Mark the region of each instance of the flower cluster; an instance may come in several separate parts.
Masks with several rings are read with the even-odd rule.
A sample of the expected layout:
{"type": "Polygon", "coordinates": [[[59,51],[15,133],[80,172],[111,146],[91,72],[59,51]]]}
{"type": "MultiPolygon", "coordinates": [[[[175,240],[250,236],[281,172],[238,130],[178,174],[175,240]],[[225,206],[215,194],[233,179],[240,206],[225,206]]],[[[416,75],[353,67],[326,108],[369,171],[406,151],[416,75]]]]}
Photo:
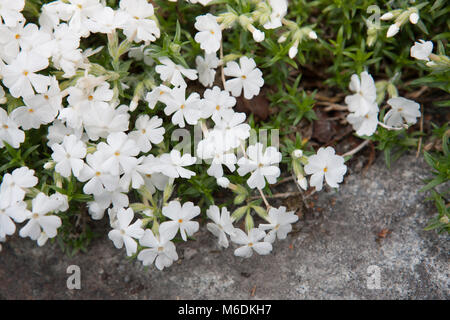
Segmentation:
{"type": "MultiPolygon", "coordinates": [[[[160,270],[170,266],[178,259],[175,243],[191,239],[200,228],[199,217],[207,217],[206,229],[218,238],[219,247],[227,248],[233,243],[235,256],[250,258],[254,252],[261,255],[270,254],[274,241],[285,239],[299,218],[295,213],[282,206],[275,208],[270,205],[265,194],[281,175],[280,165],[284,159],[277,145],[269,146],[252,138],[252,127],[246,113],[237,111],[238,100],[250,103],[264,91],[263,63],[254,52],[237,54],[223,45],[227,30],[237,28],[258,45],[264,41],[273,46],[287,43],[283,58],[294,65],[304,42],[319,38],[312,26],[301,25],[287,19],[288,0],[246,1],[252,13],[236,11],[231,6],[196,16],[190,41],[195,49],[189,61],[182,53],[187,42],[181,43],[179,25],[173,40],[165,31],[153,3],[146,0],[120,0],[114,8],[99,0],[57,0],[41,5],[39,19],[26,21],[25,0],[0,0],[0,150],[13,155],[10,164],[1,163],[3,171],[11,170],[2,176],[0,188],[0,243],[16,232],[16,224],[24,223],[18,234],[36,241],[41,246],[58,235],[58,231],[74,215],[85,214],[95,220],[108,219],[111,229],[107,235],[117,249],[125,248],[127,256],[136,258],[146,266],[154,265],[160,270]],[[207,189],[220,187],[236,193],[233,209],[217,205],[207,189]],[[199,129],[203,135],[194,143],[173,144],[188,129],[199,129]],[[200,186],[206,198],[197,204],[185,198],[191,194],[190,185],[200,186]],[[39,161],[30,164],[25,161],[32,152],[39,152],[39,161]],[[237,226],[243,218],[245,231],[237,226]],[[268,40],[268,35],[276,37],[276,41],[268,40]]],[[[378,120],[380,109],[376,83],[367,71],[351,77],[350,90],[355,93],[346,97],[349,113],[347,120],[360,136],[372,136],[379,126],[396,130],[415,123],[420,115],[420,106],[412,100],[393,95],[386,102],[392,107],[384,116],[383,123],[378,120]]],[[[332,147],[319,147],[316,153],[303,145],[288,152],[293,172],[302,192],[313,186],[317,192],[325,187],[338,188],[347,172],[345,158],[332,147]]],[[[422,41],[411,48],[411,57],[433,62],[432,43],[422,41]]],[[[400,25],[407,13],[412,22],[418,20],[418,9],[392,13],[400,25]]],[[[209,0],[191,0],[184,2],[206,6],[217,4],[209,0]]]]}
{"type": "Polygon", "coordinates": [[[392,108],[384,115],[384,123],[378,120],[379,109],[377,101],[377,89],[374,81],[372,77],[368,72],[364,71],[359,76],[355,74],[351,76],[351,81],[349,87],[355,93],[346,97],[345,101],[348,107],[349,113],[346,120],[352,125],[358,136],[370,136],[374,134],[379,124],[385,128],[393,130],[417,123],[417,118],[421,116],[420,105],[414,101],[401,97],[395,96],[387,100],[387,104],[392,108]]]}

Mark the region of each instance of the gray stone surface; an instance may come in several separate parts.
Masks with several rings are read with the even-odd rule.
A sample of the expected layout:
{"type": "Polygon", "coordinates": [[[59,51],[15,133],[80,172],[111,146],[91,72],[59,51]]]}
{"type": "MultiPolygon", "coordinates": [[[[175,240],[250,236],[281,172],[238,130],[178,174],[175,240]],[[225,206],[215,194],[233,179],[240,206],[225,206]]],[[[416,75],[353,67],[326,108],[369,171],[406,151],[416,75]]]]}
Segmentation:
{"type": "MultiPolygon", "coordinates": [[[[417,193],[428,173],[427,165],[411,156],[406,156],[397,161],[389,171],[380,156],[364,175],[354,167],[338,192],[328,191],[319,193],[312,209],[305,212],[288,239],[275,244],[273,254],[269,256],[255,256],[246,260],[234,257],[232,248],[221,252],[217,247],[213,236],[203,230],[198,233],[196,241],[178,245],[177,249],[182,260],[163,272],[143,267],[140,262],[127,260],[124,251],[115,249],[106,236],[94,241],[88,253],[69,258],[63,255],[57,246],[51,244],[39,249],[32,241],[15,238],[9,239],[0,255],[0,298],[53,299],[242,299],[444,299],[450,298],[449,279],[449,236],[423,231],[434,210],[431,203],[424,203],[425,195],[417,193]],[[66,286],[66,268],[72,264],[80,265],[82,274],[82,290],[68,290],[66,286]],[[379,267],[381,289],[367,289],[368,268],[371,264],[379,267]],[[389,230],[385,238],[378,239],[378,233],[385,228],[389,230]]],[[[301,200],[289,198],[290,204],[301,200]]]]}

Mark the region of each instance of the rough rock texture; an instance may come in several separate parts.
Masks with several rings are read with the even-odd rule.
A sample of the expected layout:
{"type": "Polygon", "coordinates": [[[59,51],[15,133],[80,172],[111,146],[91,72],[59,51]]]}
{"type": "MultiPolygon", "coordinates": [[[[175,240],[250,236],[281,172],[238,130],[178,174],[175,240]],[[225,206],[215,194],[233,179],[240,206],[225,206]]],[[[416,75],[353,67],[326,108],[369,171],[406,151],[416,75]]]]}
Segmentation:
{"type": "Polygon", "coordinates": [[[425,194],[417,193],[429,171],[427,165],[411,156],[405,156],[395,163],[389,171],[380,156],[366,174],[350,172],[340,190],[321,192],[314,202],[314,208],[304,214],[287,240],[275,243],[273,255],[267,256],[255,256],[246,260],[234,257],[232,248],[221,252],[216,246],[214,237],[205,231],[198,232],[196,241],[176,246],[181,259],[167,270],[160,272],[153,268],[145,269],[140,262],[127,260],[124,251],[115,249],[106,234],[92,244],[88,253],[69,258],[63,255],[54,244],[39,249],[32,241],[13,237],[5,244],[0,256],[0,298],[51,299],[111,299],[285,299],[450,299],[449,264],[449,236],[422,231],[434,210],[431,203],[424,203],[425,194]],[[66,289],[67,267],[73,264],[81,266],[82,290],[70,290],[66,289]],[[379,268],[381,289],[368,289],[368,277],[373,275],[373,265],[379,268]],[[377,236],[384,228],[389,230],[384,238],[377,236]]]}

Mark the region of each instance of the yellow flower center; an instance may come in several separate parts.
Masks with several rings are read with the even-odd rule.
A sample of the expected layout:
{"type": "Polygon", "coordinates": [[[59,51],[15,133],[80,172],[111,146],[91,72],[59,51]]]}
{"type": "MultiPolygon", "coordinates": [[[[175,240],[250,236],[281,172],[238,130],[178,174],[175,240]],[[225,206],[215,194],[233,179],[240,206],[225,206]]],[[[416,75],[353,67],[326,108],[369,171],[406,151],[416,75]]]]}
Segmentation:
{"type": "Polygon", "coordinates": [[[216,110],[220,111],[218,110],[220,110],[220,106],[218,104],[216,107],[216,110]]]}

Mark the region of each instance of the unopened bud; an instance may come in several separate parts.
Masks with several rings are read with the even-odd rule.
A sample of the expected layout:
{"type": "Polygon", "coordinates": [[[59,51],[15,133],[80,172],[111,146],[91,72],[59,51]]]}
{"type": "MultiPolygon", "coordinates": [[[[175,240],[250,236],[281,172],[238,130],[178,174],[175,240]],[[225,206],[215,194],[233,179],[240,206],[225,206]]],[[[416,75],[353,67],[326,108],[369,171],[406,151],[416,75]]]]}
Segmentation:
{"type": "Polygon", "coordinates": [[[297,182],[299,185],[303,190],[307,190],[308,186],[307,180],[304,176],[300,175],[298,176],[297,177],[297,182]]]}
{"type": "Polygon", "coordinates": [[[310,39],[316,40],[318,37],[315,31],[310,31],[308,35],[310,39]]]}
{"type": "Polygon", "coordinates": [[[398,33],[400,29],[398,24],[396,23],[394,24],[392,24],[389,28],[387,32],[387,37],[392,37],[398,33]]]}
{"type": "Polygon", "coordinates": [[[392,20],[390,19],[394,18],[394,16],[392,12],[388,12],[384,14],[380,17],[380,19],[385,21],[388,20],[392,20]]]}
{"type": "Polygon", "coordinates": [[[410,22],[413,24],[417,24],[417,23],[419,19],[419,15],[415,12],[413,12],[409,17],[410,22]]]}
{"type": "Polygon", "coordinates": [[[449,218],[446,216],[444,216],[440,218],[439,221],[444,224],[448,224],[449,222],[449,218]]]}

